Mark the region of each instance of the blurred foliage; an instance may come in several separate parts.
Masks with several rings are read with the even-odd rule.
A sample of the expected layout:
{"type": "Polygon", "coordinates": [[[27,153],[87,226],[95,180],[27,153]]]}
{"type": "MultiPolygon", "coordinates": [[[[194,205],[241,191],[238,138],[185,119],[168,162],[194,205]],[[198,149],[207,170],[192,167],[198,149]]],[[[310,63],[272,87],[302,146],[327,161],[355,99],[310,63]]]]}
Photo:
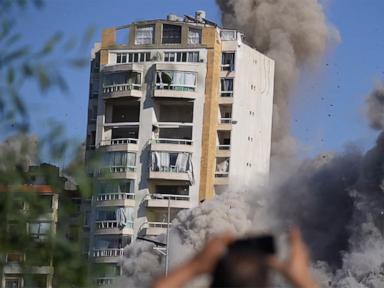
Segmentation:
{"type": "Polygon", "coordinates": [[[54,270],[53,287],[92,287],[92,272],[84,247],[86,240],[83,234],[83,226],[82,205],[75,201],[73,195],[65,189],[65,179],[54,169],[38,169],[32,172],[27,169],[32,164],[38,164],[42,149],[48,151],[49,157],[58,164],[71,151],[75,158],[65,170],[69,179],[77,183],[79,199],[89,199],[91,194],[90,181],[83,163],[85,149],[65,137],[63,125],[49,120],[50,129],[47,134],[39,139],[30,135],[30,112],[25,100],[28,95],[23,95],[22,90],[25,83],[35,83],[39,88],[42,95],[48,94],[54,87],[68,93],[68,86],[62,74],[62,68],[69,67],[75,69],[89,64],[88,59],[83,59],[70,52],[77,47],[85,49],[93,35],[95,29],[89,28],[81,40],[59,32],[55,33],[37,48],[24,43],[23,35],[16,30],[17,20],[29,9],[44,9],[44,0],[0,0],[0,134],[3,139],[0,145],[0,220],[0,270],[3,271],[5,265],[17,265],[22,271],[25,287],[44,287],[44,280],[40,274],[32,273],[40,266],[52,266],[54,270]],[[35,184],[45,184],[50,186],[59,200],[57,215],[53,212],[52,203],[35,191],[35,184]],[[49,227],[45,235],[35,235],[33,226],[45,230],[49,227]],[[41,227],[35,223],[55,223],[57,217],[57,225],[50,224],[41,227]],[[51,56],[58,51],[62,53],[60,59],[51,56]]]}

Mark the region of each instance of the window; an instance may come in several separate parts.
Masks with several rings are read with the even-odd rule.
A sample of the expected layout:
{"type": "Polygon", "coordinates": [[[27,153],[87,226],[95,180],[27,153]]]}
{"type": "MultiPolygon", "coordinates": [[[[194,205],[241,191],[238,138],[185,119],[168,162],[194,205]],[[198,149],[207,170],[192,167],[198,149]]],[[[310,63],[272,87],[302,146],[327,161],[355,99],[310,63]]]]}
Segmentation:
{"type": "Polygon", "coordinates": [[[201,30],[199,29],[190,28],[188,32],[188,44],[200,44],[201,42],[201,30]]]}
{"type": "Polygon", "coordinates": [[[6,278],[5,281],[5,288],[20,288],[21,286],[21,279],[19,278],[6,278]]]}
{"type": "Polygon", "coordinates": [[[135,41],[135,45],[153,44],[154,32],[154,26],[144,26],[140,27],[137,27],[136,30],[135,41]]]}
{"type": "MultiPolygon", "coordinates": [[[[103,87],[110,86],[115,86],[127,84],[132,85],[137,85],[141,84],[141,73],[129,71],[125,72],[119,72],[115,73],[105,74],[103,78],[103,87]]],[[[138,85],[134,87],[138,88],[138,85]]]]}
{"type": "Polygon", "coordinates": [[[30,223],[29,226],[29,232],[32,237],[36,239],[41,240],[47,239],[48,236],[51,230],[51,223],[49,222],[39,222],[35,223],[30,223]]]}
{"type": "Polygon", "coordinates": [[[103,162],[104,166],[113,167],[135,167],[136,163],[136,155],[137,154],[128,152],[117,151],[115,152],[111,152],[103,154],[103,162]]]}
{"type": "Polygon", "coordinates": [[[164,55],[164,62],[199,62],[199,52],[197,51],[193,51],[191,52],[165,52],[164,55]]]}
{"type": "Polygon", "coordinates": [[[222,61],[221,70],[224,71],[234,71],[235,69],[235,53],[231,52],[229,53],[222,53],[222,61]]]}
{"type": "Polygon", "coordinates": [[[181,26],[175,25],[164,24],[163,26],[162,41],[163,44],[176,44],[181,43],[181,26]]]}
{"type": "Polygon", "coordinates": [[[236,31],[234,30],[224,30],[220,32],[221,40],[226,41],[232,41],[236,40],[237,36],[236,38],[236,31]]]}
{"type": "Polygon", "coordinates": [[[103,182],[99,183],[98,188],[98,192],[99,194],[118,193],[131,193],[131,183],[134,184],[130,181],[109,181],[107,182],[103,182]]]}
{"type": "Polygon", "coordinates": [[[221,97],[232,97],[233,95],[233,78],[221,78],[221,97]]]}
{"type": "Polygon", "coordinates": [[[195,91],[196,83],[196,75],[194,72],[174,71],[157,71],[156,88],[159,89],[176,90],[180,91],[195,91]]]}
{"type": "Polygon", "coordinates": [[[134,63],[139,63],[144,62],[151,61],[151,57],[150,52],[143,52],[127,53],[124,52],[120,53],[116,53],[116,62],[117,64],[134,63]]]}
{"type": "Polygon", "coordinates": [[[154,171],[168,172],[181,173],[185,173],[192,170],[191,158],[189,153],[181,152],[152,152],[152,161],[151,170],[154,171]]]}

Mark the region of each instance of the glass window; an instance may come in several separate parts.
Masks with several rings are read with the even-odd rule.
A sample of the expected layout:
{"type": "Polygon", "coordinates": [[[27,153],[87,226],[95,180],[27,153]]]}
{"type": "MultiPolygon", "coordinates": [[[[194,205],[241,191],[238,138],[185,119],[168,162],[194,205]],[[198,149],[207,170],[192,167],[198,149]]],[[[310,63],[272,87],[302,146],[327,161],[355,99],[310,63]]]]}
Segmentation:
{"type": "Polygon", "coordinates": [[[114,167],[134,167],[135,165],[136,159],[136,155],[137,154],[128,152],[117,151],[115,152],[111,152],[103,154],[103,163],[105,166],[114,167]]]}
{"type": "Polygon", "coordinates": [[[234,71],[235,69],[235,53],[231,52],[229,53],[222,53],[222,70],[225,71],[234,71]]]}
{"type": "Polygon", "coordinates": [[[176,44],[181,43],[181,26],[175,25],[164,24],[163,26],[162,43],[165,44],[176,44]]]}
{"type": "Polygon", "coordinates": [[[122,59],[121,63],[127,63],[127,54],[126,53],[122,53],[122,59]]]}
{"type": "Polygon", "coordinates": [[[177,90],[182,91],[194,91],[196,86],[196,75],[194,72],[174,71],[158,71],[157,74],[156,85],[158,90],[159,89],[177,90]]]}
{"type": "Polygon", "coordinates": [[[221,40],[226,41],[231,41],[236,40],[236,31],[234,30],[225,30],[220,32],[221,40]]]}
{"type": "Polygon", "coordinates": [[[201,42],[201,30],[199,29],[190,28],[188,32],[188,43],[191,44],[200,44],[201,42]]]}
{"type": "Polygon", "coordinates": [[[19,278],[9,278],[7,279],[6,277],[5,282],[5,288],[20,288],[21,286],[21,279],[19,278]]]}
{"type": "Polygon", "coordinates": [[[29,232],[32,237],[36,239],[46,239],[51,229],[51,223],[49,222],[40,222],[36,223],[30,223],[29,226],[29,232]]]}
{"type": "Polygon", "coordinates": [[[145,26],[141,27],[137,27],[136,32],[135,41],[135,45],[153,44],[154,32],[154,26],[145,26]]]}
{"type": "Polygon", "coordinates": [[[233,78],[222,78],[221,81],[221,96],[224,97],[229,97],[233,95],[233,78]]]}
{"type": "Polygon", "coordinates": [[[117,56],[116,63],[120,64],[118,63],[122,63],[122,58],[121,60],[122,54],[121,53],[117,53],[117,56]]]}
{"type": "Polygon", "coordinates": [[[189,52],[188,55],[188,62],[199,62],[199,52],[189,52]]]}

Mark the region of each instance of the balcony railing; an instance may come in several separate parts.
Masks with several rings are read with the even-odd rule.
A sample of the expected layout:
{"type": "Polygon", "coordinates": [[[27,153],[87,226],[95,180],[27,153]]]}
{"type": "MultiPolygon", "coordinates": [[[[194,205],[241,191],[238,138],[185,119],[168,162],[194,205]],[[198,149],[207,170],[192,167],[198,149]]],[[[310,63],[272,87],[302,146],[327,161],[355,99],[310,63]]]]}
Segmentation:
{"type": "Polygon", "coordinates": [[[158,139],[154,139],[153,138],[152,143],[159,144],[168,144],[185,145],[192,145],[193,141],[192,140],[184,139],[178,139],[164,138],[160,138],[158,139]]]}
{"type": "MultiPolygon", "coordinates": [[[[105,229],[111,229],[120,228],[118,224],[117,220],[100,220],[95,222],[96,226],[96,229],[100,230],[105,229]]],[[[124,228],[133,228],[133,223],[129,222],[127,223],[125,223],[124,228]]]]}
{"type": "Polygon", "coordinates": [[[232,145],[228,145],[220,144],[217,146],[218,150],[230,150],[230,146],[232,145]]]}
{"type": "Polygon", "coordinates": [[[115,84],[113,85],[104,85],[103,88],[103,93],[108,93],[126,91],[137,90],[141,90],[141,84],[115,84]]]}
{"type": "Polygon", "coordinates": [[[162,172],[179,173],[187,173],[188,171],[184,170],[186,169],[181,170],[177,167],[175,166],[171,166],[167,167],[161,166],[163,167],[159,167],[159,170],[152,170],[150,171],[157,172],[162,172]]]}
{"type": "Polygon", "coordinates": [[[215,172],[215,177],[220,178],[225,178],[229,176],[229,172],[215,172]]]}
{"type": "Polygon", "coordinates": [[[151,199],[156,200],[168,200],[168,199],[172,201],[189,201],[190,197],[189,195],[184,195],[166,194],[151,194],[151,199]]]}
{"type": "Polygon", "coordinates": [[[220,91],[220,96],[223,97],[233,97],[233,91],[220,91]]]}
{"type": "Polygon", "coordinates": [[[166,229],[168,227],[169,223],[163,222],[148,222],[148,227],[151,228],[164,228],[166,229]]]}
{"type": "Polygon", "coordinates": [[[184,91],[195,91],[196,87],[195,85],[187,85],[183,84],[183,85],[178,84],[174,84],[156,83],[156,89],[161,90],[167,90],[184,91]]]}
{"type": "Polygon", "coordinates": [[[96,229],[100,229],[98,230],[105,229],[113,229],[118,227],[118,222],[115,220],[106,220],[102,221],[96,221],[96,229]]]}
{"type": "Polygon", "coordinates": [[[115,279],[115,277],[100,277],[95,279],[96,286],[100,287],[103,286],[108,286],[112,285],[115,279]]]}
{"type": "Polygon", "coordinates": [[[100,173],[102,174],[113,173],[118,173],[131,172],[135,172],[136,168],[135,166],[111,166],[109,167],[104,167],[100,169],[100,173]]]}
{"type": "Polygon", "coordinates": [[[135,198],[135,194],[133,193],[108,193],[104,194],[100,194],[96,196],[96,201],[106,201],[123,200],[134,200],[135,198]]]}
{"type": "Polygon", "coordinates": [[[123,255],[123,249],[119,248],[107,248],[103,249],[94,249],[93,252],[93,257],[118,257],[123,255]]]}
{"type": "Polygon", "coordinates": [[[138,140],[139,139],[131,138],[117,138],[113,139],[110,139],[102,140],[100,144],[101,144],[101,146],[115,145],[124,144],[137,144],[138,140]]]}
{"type": "Polygon", "coordinates": [[[220,118],[219,121],[220,124],[231,124],[232,122],[232,118],[220,118]]]}

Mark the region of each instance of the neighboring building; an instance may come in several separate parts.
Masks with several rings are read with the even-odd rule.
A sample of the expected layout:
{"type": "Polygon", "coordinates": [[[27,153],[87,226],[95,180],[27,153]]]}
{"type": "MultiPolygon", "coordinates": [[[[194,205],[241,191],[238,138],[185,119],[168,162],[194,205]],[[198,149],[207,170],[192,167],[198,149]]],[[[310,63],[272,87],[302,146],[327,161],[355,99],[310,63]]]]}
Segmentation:
{"type": "Polygon", "coordinates": [[[0,201],[9,201],[13,208],[4,214],[7,240],[9,242],[29,241],[20,243],[21,250],[11,251],[5,251],[3,262],[4,265],[0,275],[2,288],[12,288],[33,287],[46,288],[55,287],[57,282],[51,244],[50,237],[56,237],[59,231],[65,233],[65,237],[70,241],[81,241],[80,237],[83,228],[81,224],[82,216],[80,212],[81,200],[76,184],[68,177],[62,176],[58,167],[48,164],[42,164],[38,166],[30,166],[26,172],[26,183],[21,184],[10,187],[1,187],[0,193],[12,193],[12,197],[2,197],[0,201]],[[64,208],[65,203],[72,203],[70,210],[64,208]]]}
{"type": "MultiPolygon", "coordinates": [[[[118,262],[123,248],[138,235],[154,236],[165,232],[167,225],[167,208],[170,203],[172,217],[181,209],[193,207],[229,187],[249,189],[251,185],[259,184],[268,177],[270,160],[274,73],[274,62],[246,44],[240,32],[221,28],[205,19],[205,12],[199,10],[194,17],[169,15],[166,20],[154,20],[135,22],[129,25],[103,30],[102,43],[96,44],[92,53],[87,134],[87,162],[95,153],[99,156],[102,168],[94,170],[94,190],[90,219],[90,254],[96,263],[105,263],[113,273],[119,274],[118,262]]],[[[112,274],[98,280],[98,284],[108,284],[112,274]]]]}

